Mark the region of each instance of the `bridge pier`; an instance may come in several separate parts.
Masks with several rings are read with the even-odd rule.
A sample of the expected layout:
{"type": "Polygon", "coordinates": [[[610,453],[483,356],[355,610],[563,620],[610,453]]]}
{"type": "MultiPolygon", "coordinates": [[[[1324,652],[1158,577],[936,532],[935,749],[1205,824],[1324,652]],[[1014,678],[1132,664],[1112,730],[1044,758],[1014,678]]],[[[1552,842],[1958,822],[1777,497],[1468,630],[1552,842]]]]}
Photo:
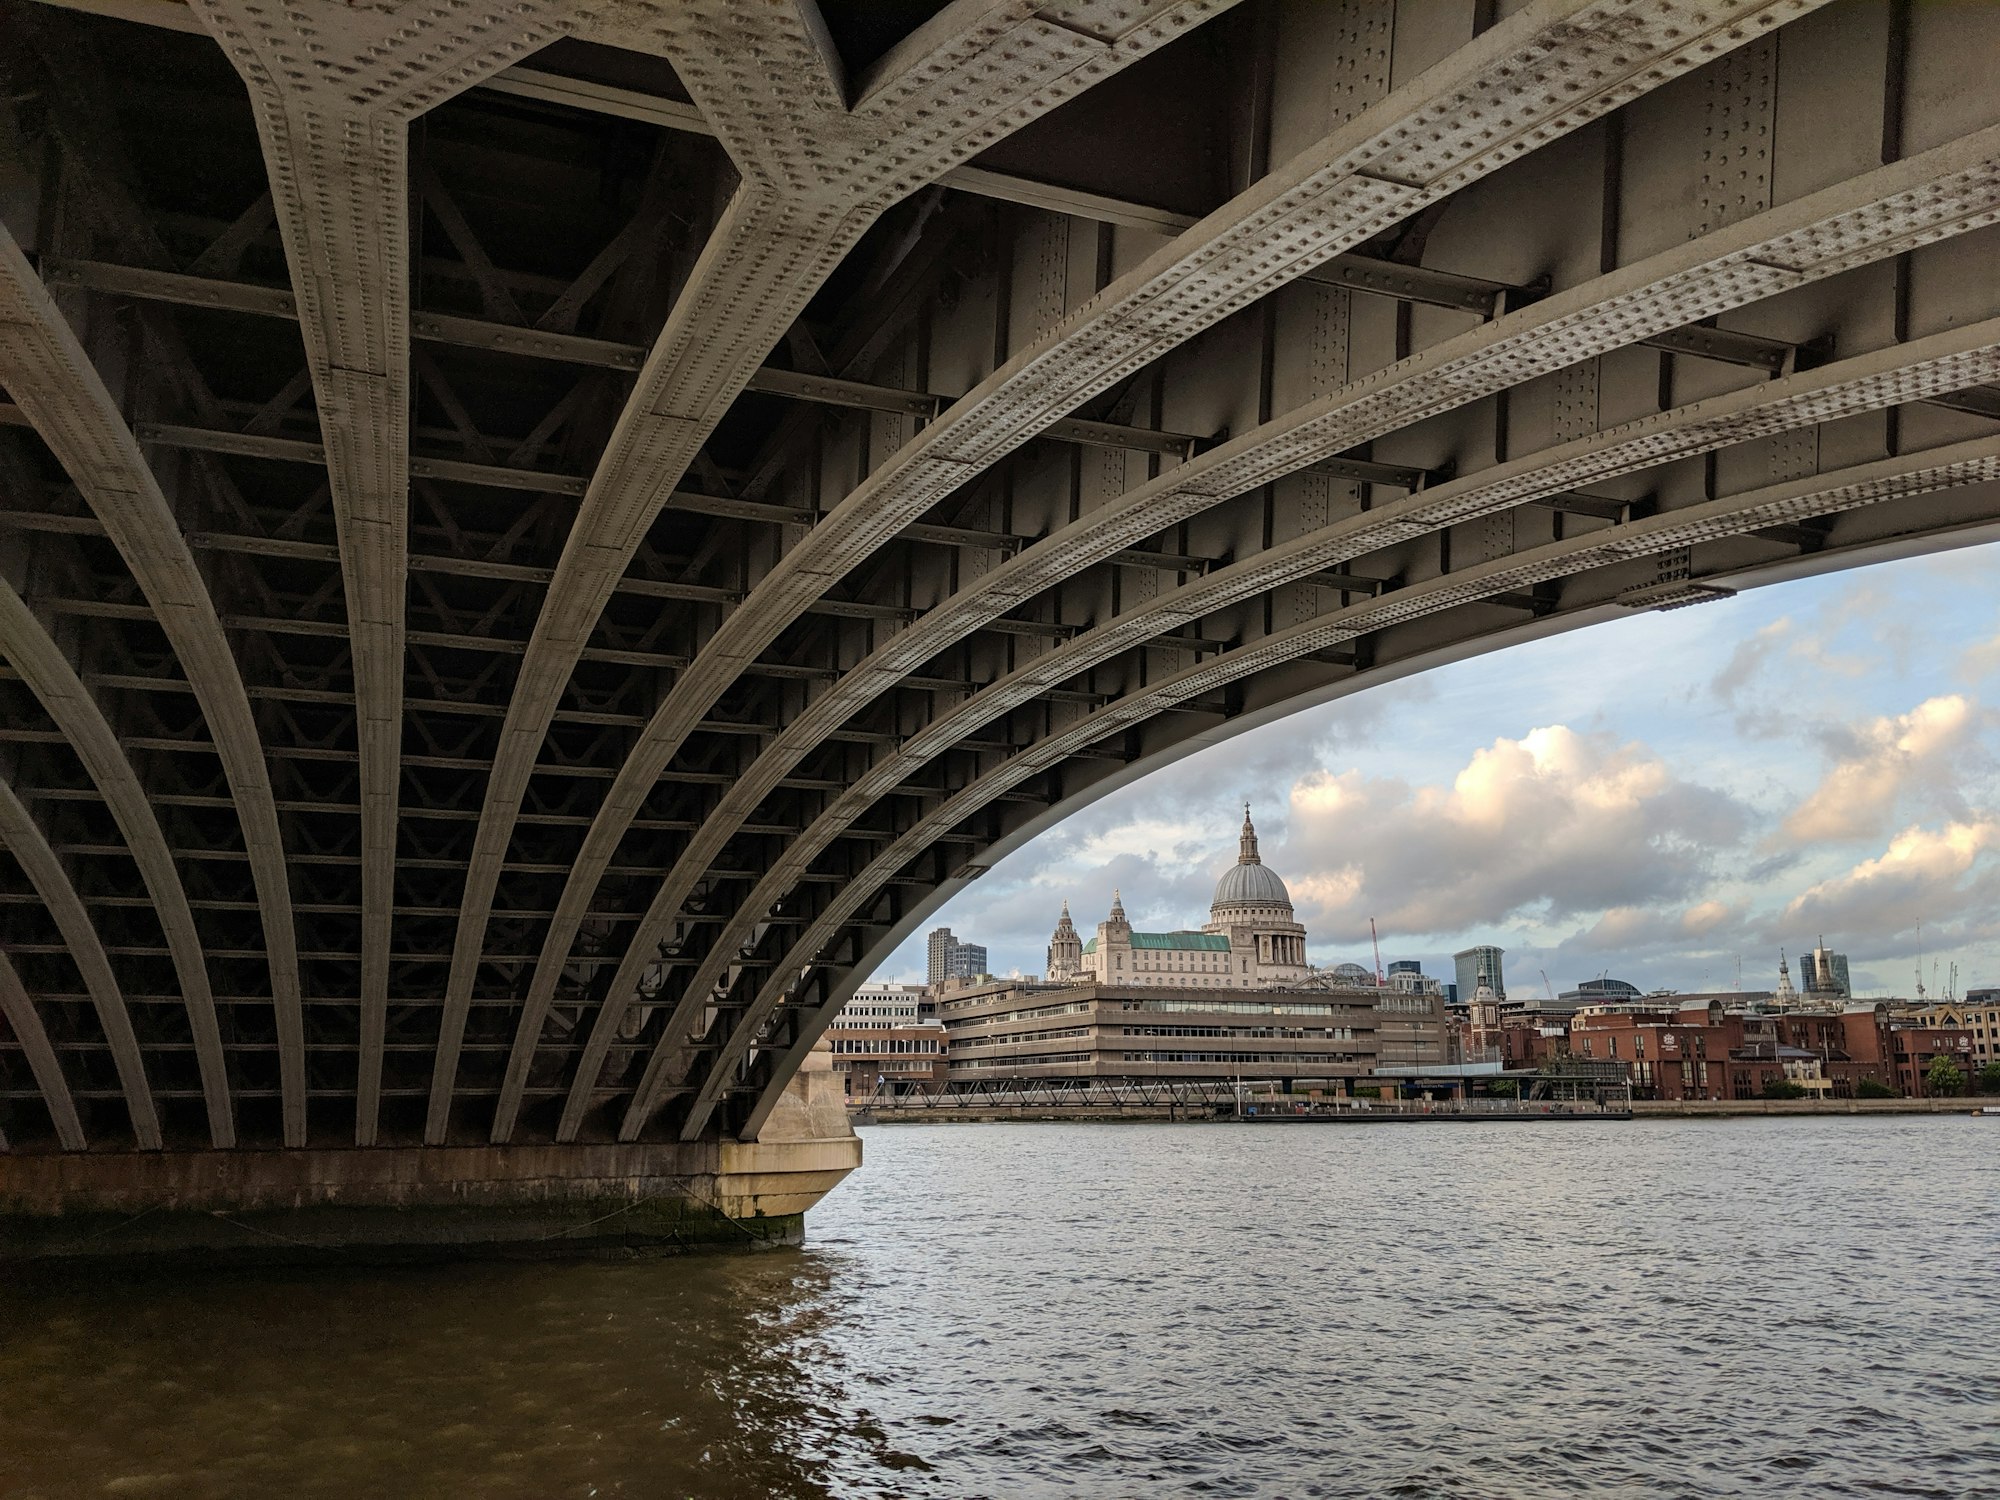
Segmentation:
{"type": "Polygon", "coordinates": [[[0,1154],[0,1262],[162,1258],[212,1262],[361,1262],[462,1258],[623,1258],[707,1250],[763,1249],[802,1241],[805,1213],[861,1162],[861,1144],[850,1127],[827,1059],[816,1055],[793,1083],[759,1141],[160,1151],[0,1154]]]}

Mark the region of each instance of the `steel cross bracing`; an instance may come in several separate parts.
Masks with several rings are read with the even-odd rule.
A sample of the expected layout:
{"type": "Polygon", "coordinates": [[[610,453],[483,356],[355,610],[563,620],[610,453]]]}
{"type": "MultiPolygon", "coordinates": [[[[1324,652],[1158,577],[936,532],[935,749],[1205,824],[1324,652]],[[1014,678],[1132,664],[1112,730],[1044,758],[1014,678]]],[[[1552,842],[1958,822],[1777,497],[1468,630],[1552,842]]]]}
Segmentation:
{"type": "MultiPolygon", "coordinates": [[[[503,730],[471,861],[435,1068],[426,1140],[442,1140],[448,1124],[462,1030],[487,932],[487,916],[521,796],[577,658],[642,538],[721,418],[785,330],[875,219],[898,200],[1075,92],[1146,55],[1187,25],[1227,8],[1223,0],[1180,0],[1134,11],[1113,0],[1066,5],[1061,26],[1043,21],[1030,5],[953,8],[916,33],[860,84],[851,110],[837,57],[805,11],[749,10],[723,3],[693,5],[652,29],[727,149],[742,179],[652,351],[588,489],[541,610],[503,730]]],[[[622,774],[605,805],[635,816],[647,793],[622,774]]],[[[697,662],[675,681],[676,715],[704,674],[697,662]]],[[[740,664],[776,636],[775,629],[738,657],[712,641],[702,654],[740,664]]],[[[748,601],[723,626],[757,617],[748,601]]],[[[720,686],[689,715],[698,719],[720,696],[720,686]]]]}
{"type": "MultiPolygon", "coordinates": [[[[1525,504],[1559,486],[1614,477],[1715,448],[1965,387],[2000,377],[2000,321],[1989,321],[1762,387],[1718,397],[1565,445],[1433,492],[1322,528],[1158,599],[1151,605],[1111,623],[1050,656],[1071,659],[1037,663],[969,700],[905,746],[902,755],[916,761],[937,753],[949,734],[984,722],[1022,700],[1009,690],[1084,668],[1091,660],[1141,641],[1173,621],[1192,620],[1273,586],[1430,531],[1437,525],[1525,504]]],[[[862,781],[795,844],[773,875],[797,874],[883,792],[862,781]]],[[[768,987],[740,1024],[701,1088],[700,1106],[712,1106],[728,1076],[725,1065],[746,1055],[758,1023],[784,993],[768,987]]],[[[733,952],[740,930],[725,930],[717,938],[716,951],[733,952]]],[[[771,900],[769,877],[744,905],[759,910],[759,897],[771,900]]],[[[695,983],[714,983],[722,967],[698,970],[695,983]]],[[[848,891],[860,905],[871,893],[858,881],[848,891]]],[[[776,975],[792,972],[781,962],[776,975]]]]}
{"type": "MultiPolygon", "coordinates": [[[[2000,197],[2000,130],[1994,130],[1871,174],[1563,293],[1441,345],[1243,435],[1124,495],[1011,559],[897,637],[836,688],[774,743],[724,804],[723,816],[753,812],[788,759],[804,753],[823,724],[839,723],[905,669],[939,652],[973,620],[1017,607],[1057,580],[1187,516],[1399,427],[1669,328],[1992,220],[2000,197]]],[[[675,1025],[665,1032],[627,1131],[636,1131],[668,1059],[747,932],[784,894],[803,861],[810,861],[843,824],[826,821],[757,886],[687,987],[675,1025]]],[[[1128,630],[1057,648],[987,700],[989,718],[1020,705],[1056,683],[1131,642],[1128,630]]],[[[851,820],[879,794],[864,777],[831,817],[851,820]]],[[[672,914],[657,900],[639,938],[657,933],[672,914]]],[[[952,742],[941,734],[917,737],[904,756],[928,739],[932,755],[952,742]]],[[[717,836],[690,846],[706,853],[731,832],[725,821],[717,836]]],[[[1462,518],[1444,501],[1433,513],[1439,524],[1462,518]]],[[[1251,576],[1265,588],[1289,578],[1264,572],[1251,576]]],[[[1193,624],[1198,614],[1164,620],[1166,627],[1193,624]]],[[[622,971],[611,993],[630,994],[622,971]]],[[[676,870],[675,875],[690,885],[700,872],[676,870]]],[[[900,780],[910,762],[892,756],[900,780]]]]}
{"type": "MultiPolygon", "coordinates": [[[[902,778],[962,735],[1030,699],[1042,684],[1085,670],[1095,662],[1270,588],[1449,524],[1533,501],[1562,486],[1607,480],[1679,457],[2000,379],[2000,321],[1989,321],[1764,386],[1718,397],[1565,445],[1309,533],[1168,594],[1081,637],[975,695],[910,739],[891,758],[902,778]]],[[[887,792],[880,776],[863,777],[794,844],[744,904],[744,910],[768,910],[805,872],[813,858],[887,792]]],[[[750,929],[740,916],[737,923],[717,934],[709,959],[689,984],[703,994],[714,984],[750,929]]],[[[717,1067],[745,1054],[759,1017],[754,1008],[717,1067]]],[[[701,1093],[712,1104],[726,1072],[711,1072],[701,1093]]]]}
{"type": "MultiPolygon", "coordinates": [[[[1210,662],[1175,674],[1023,752],[999,770],[959,792],[908,830],[842,892],[770,968],[770,975],[731,1036],[755,1036],[755,1026],[798,987],[840,927],[870,902],[880,878],[920,854],[932,829],[960,823],[997,790],[1016,785],[1060,762],[1074,745],[1087,744],[1230,682],[1422,615],[1443,612],[1527,586],[1792,521],[2000,479],[2000,438],[1986,438],[1798,480],[1619,526],[1401,590],[1391,601],[1349,605],[1210,662]]],[[[795,1038],[771,1048],[780,1055],[770,1077],[753,1086],[759,1097],[741,1126],[753,1138],[782,1091],[782,1083],[838,1011],[831,1003],[803,1018],[795,1038]]],[[[703,1107],[712,1109],[723,1087],[704,1088],[703,1107]]]]}
{"type": "Polygon", "coordinates": [[[44,707],[64,743],[72,747],[113,816],[138,869],[163,930],[195,1040],[212,1144],[223,1149],[236,1143],[226,1069],[207,971],[189,899],[147,794],[108,720],[71,664],[12,585],[0,577],[0,649],[44,707]]]}
{"type": "MultiPolygon", "coordinates": [[[[956,489],[1098,393],[1171,348],[1413,212],[1803,9],[1793,5],[1743,4],[1701,14],[1684,7],[1601,4],[1533,6],[1471,42],[1442,64],[1288,162],[1100,294],[1047,337],[1015,356],[883,464],[778,562],[678,679],[628,759],[576,866],[537,970],[511,1072],[520,1077],[574,932],[572,913],[589,900],[639,794],[665,771],[695,720],[722,695],[736,675],[827,587],[956,489]]],[[[697,878],[705,850],[678,863],[613,979],[558,1130],[559,1139],[574,1135],[595,1084],[598,1068],[655,946],[697,878]]],[[[692,995],[669,1028],[669,1045],[678,1045],[703,997],[692,995]]]]}
{"type": "Polygon", "coordinates": [[[176,522],[176,518],[102,379],[12,237],[0,227],[0,380],[73,479],[141,587],[195,692],[224,768],[256,879],[273,1002],[283,1053],[284,1137],[287,1145],[303,1145],[305,1128],[303,1039],[295,936],[278,819],[258,733],[238,666],[223,632],[214,603],[176,522]]]}

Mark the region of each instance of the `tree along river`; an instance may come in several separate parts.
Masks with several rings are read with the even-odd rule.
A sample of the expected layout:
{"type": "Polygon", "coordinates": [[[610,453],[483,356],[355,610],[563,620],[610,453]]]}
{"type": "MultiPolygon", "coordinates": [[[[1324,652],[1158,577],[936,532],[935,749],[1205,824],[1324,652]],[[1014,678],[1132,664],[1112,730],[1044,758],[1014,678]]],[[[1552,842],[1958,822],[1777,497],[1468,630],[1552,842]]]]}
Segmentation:
{"type": "Polygon", "coordinates": [[[955,1125],[869,1129],[866,1165],[812,1215],[805,1250],[669,1261],[236,1272],[69,1272],[0,1286],[0,1496],[32,1496],[1182,1496],[2000,1496],[2000,1119],[1930,1118],[1279,1126],[955,1125]]]}

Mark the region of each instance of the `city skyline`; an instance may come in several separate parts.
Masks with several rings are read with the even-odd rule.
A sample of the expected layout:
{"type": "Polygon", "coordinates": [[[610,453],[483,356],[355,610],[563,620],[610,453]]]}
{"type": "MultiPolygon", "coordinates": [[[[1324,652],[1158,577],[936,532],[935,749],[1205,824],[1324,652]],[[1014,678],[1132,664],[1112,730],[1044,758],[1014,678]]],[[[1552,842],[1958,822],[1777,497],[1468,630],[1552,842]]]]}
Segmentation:
{"type": "MultiPolygon", "coordinates": [[[[1449,982],[1454,951],[1485,942],[1506,948],[1509,991],[1538,994],[1544,967],[1558,992],[1606,972],[1647,989],[1736,989],[1774,989],[1781,948],[1793,963],[1819,939],[1852,957],[1855,994],[1913,994],[1920,951],[1926,988],[1941,991],[1956,961],[1959,986],[2000,983],[2000,779],[1992,749],[2000,723],[2000,546],[1986,545],[1772,586],[1698,608],[1616,620],[1393,681],[1247,733],[1118,790],[1017,851],[923,923],[951,926],[988,946],[996,972],[1035,972],[1064,898],[1081,926],[1094,924],[1118,887],[1135,926],[1197,926],[1216,876],[1232,860],[1243,801],[1254,803],[1267,859],[1291,884],[1314,964],[1373,963],[1367,919],[1378,919],[1384,961],[1415,958],[1449,982]]],[[[922,976],[921,931],[876,972],[883,981],[922,976]]]]}

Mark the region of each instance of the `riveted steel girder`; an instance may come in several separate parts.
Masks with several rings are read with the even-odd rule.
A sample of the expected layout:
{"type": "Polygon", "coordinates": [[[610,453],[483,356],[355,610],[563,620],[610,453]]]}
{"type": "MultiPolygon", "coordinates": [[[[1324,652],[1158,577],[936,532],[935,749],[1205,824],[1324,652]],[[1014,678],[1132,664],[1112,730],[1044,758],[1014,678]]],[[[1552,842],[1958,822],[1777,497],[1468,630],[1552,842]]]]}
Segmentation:
{"type": "MultiPolygon", "coordinates": [[[[917,856],[934,819],[940,827],[961,821],[980,805],[984,790],[1012,787],[1061,760],[1070,744],[1082,745],[1241,677],[1386,627],[1486,600],[1530,585],[1718,539],[1747,534],[1794,517],[1820,517],[1947,489],[2000,481],[2000,438],[1985,438],[1788,482],[1551,545],[1326,614],[1206,664],[1178,673],[1051,738],[937,808],[874,861],[867,876],[851,881],[770,969],[770,976],[731,1030],[729,1042],[700,1088],[689,1117],[701,1116],[697,1134],[732,1079],[732,1067],[748,1053],[762,1021],[795,989],[839,927],[876,894],[875,879],[917,856]]],[[[829,1008],[800,1031],[772,1076],[785,1078],[833,1015],[829,1008]]],[[[752,1138],[776,1103],[777,1091],[764,1080],[743,1129],[752,1138]]]]}
{"type": "Polygon", "coordinates": [[[146,793],[119,740],[76,671],[11,584],[0,577],[0,650],[41,702],[65,742],[72,747],[104,799],[127,843],[166,937],[190,1023],[199,1062],[212,1144],[221,1150],[236,1144],[227,1075],[206,964],[188,897],[146,793]]]}
{"type": "Polygon", "coordinates": [[[218,1105],[242,1142],[517,1143],[753,1133],[830,1010],[935,901],[1071,809],[1195,746],[1425,664],[1638,609],[1680,607],[1793,574],[1982,537],[2000,528],[1993,244],[2000,116],[1978,84],[2000,30],[1976,10],[1554,0],[1491,8],[958,0],[885,52],[853,0],[433,8],[422,27],[316,0],[278,12],[217,0],[63,0],[6,59],[0,142],[19,142],[0,352],[0,757],[37,875],[1,889],[0,1151],[136,1145],[115,1104],[143,1083],[163,1145],[214,1144],[218,1105]]]}
{"type": "MultiPolygon", "coordinates": [[[[2000,208],[2000,128],[1822,192],[1590,282],[1435,347],[1219,446],[1113,501],[1003,563],[889,643],[793,722],[743,779],[665,883],[639,934],[639,946],[668,923],[704,859],[734,832],[729,819],[751,813],[789,758],[803,753],[823,726],[839,722],[917,661],[927,658],[976,620],[1010,610],[1050,584],[1163,527],[1375,436],[1657,332],[1987,222],[2000,208]]],[[[754,922],[784,883],[784,865],[746,903],[737,931],[754,922]]],[[[719,969],[698,970],[683,999],[687,1026],[719,969]]],[[[1053,681],[1030,673],[1016,687],[1022,702],[1053,681]]],[[[1440,522],[1456,518],[1448,500],[1431,512],[1440,522]]],[[[612,993],[631,993],[629,975],[621,974],[612,993]]],[[[1060,671],[1058,650],[1047,670],[1060,671]]]]}
{"type": "Polygon", "coordinates": [[[62,463],[138,581],[193,686],[226,772],[256,877],[285,1079],[285,1140],[302,1146],[305,1130],[303,1050],[293,918],[278,821],[260,740],[235,658],[227,645],[216,608],[164,495],[105,384],[9,232],[0,229],[0,380],[62,463]]]}
{"type": "MultiPolygon", "coordinates": [[[[985,468],[1145,362],[1447,194],[1490,173],[1538,143],[1573,130],[1797,11],[1752,3],[1718,12],[1601,4],[1532,7],[1476,38],[1441,65],[1286,163],[1117,282],[1047,336],[1006,363],[879,468],[777,564],[674,685],[630,759],[576,870],[568,908],[589,900],[605,850],[617,843],[619,810],[673,758],[687,724],[727,689],[739,665],[799,616],[805,601],[985,468]]],[[[596,1026],[607,1046],[644,959],[642,942],[618,976],[596,1026]]],[[[596,1079],[587,1053],[558,1134],[574,1135],[596,1079]]],[[[662,889],[641,938],[669,921],[679,893],[680,879],[662,889]]],[[[540,969],[551,975],[568,949],[569,934],[559,921],[540,969]]],[[[701,1002],[690,996],[661,1046],[676,1048],[701,1002]]],[[[553,980],[538,980],[531,1011],[553,980]]]]}
{"type": "Polygon", "coordinates": [[[1058,647],[944,713],[879,761],[821,814],[751,891],[733,923],[716,934],[709,957],[687,983],[688,992],[708,994],[753,926],[747,913],[767,911],[784,898],[827,845],[912,772],[977,729],[1116,654],[1278,586],[1434,528],[1531,502],[1553,488],[1608,479],[1678,457],[2000,378],[2000,321],[1992,321],[1701,402],[1564,445],[1315,531],[1157,598],[1058,647]]]}

